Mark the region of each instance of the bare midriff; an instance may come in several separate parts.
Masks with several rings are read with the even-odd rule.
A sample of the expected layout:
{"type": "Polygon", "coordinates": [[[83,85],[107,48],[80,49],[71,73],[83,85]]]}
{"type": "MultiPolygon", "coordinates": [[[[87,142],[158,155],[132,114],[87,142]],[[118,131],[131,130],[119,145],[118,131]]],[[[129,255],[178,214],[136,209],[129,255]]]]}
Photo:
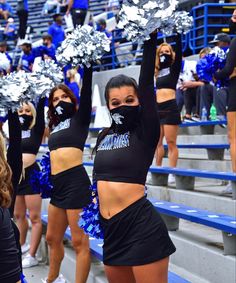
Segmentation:
{"type": "Polygon", "coordinates": [[[162,103],[176,98],[176,91],[172,89],[162,88],[164,89],[158,89],[156,92],[156,99],[157,103],[162,103]]]}
{"type": "Polygon", "coordinates": [[[34,154],[27,153],[23,153],[22,155],[23,167],[24,169],[28,167],[29,167],[36,162],[36,155],[34,154]]]}
{"type": "Polygon", "coordinates": [[[83,152],[80,149],[72,147],[66,147],[62,148],[59,148],[50,152],[51,172],[52,175],[55,175],[71,168],[81,165],[82,163],[83,152]]]}
{"type": "Polygon", "coordinates": [[[138,184],[134,184],[119,182],[102,181],[98,181],[98,190],[100,210],[101,215],[105,218],[109,219],[130,205],[144,196],[144,185],[138,184]]]}

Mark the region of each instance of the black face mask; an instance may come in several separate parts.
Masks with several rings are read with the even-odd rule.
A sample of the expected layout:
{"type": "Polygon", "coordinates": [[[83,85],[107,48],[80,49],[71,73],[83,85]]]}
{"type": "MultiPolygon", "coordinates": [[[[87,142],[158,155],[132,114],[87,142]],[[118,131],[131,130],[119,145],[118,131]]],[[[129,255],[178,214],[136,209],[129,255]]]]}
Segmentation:
{"type": "Polygon", "coordinates": [[[112,119],[112,124],[117,132],[119,133],[125,132],[134,128],[137,124],[139,120],[140,112],[140,107],[139,105],[137,106],[121,106],[110,110],[110,112],[112,119]]]}
{"type": "Polygon", "coordinates": [[[162,54],[160,57],[160,69],[162,69],[170,67],[172,62],[172,56],[168,54],[162,54]]]}
{"type": "Polygon", "coordinates": [[[236,34],[236,22],[234,22],[231,20],[229,25],[230,33],[231,34],[236,34]]]}
{"type": "Polygon", "coordinates": [[[23,115],[19,115],[19,120],[21,125],[21,129],[25,131],[27,131],[29,128],[32,122],[33,118],[33,116],[25,114],[21,114],[23,115]]]}
{"type": "Polygon", "coordinates": [[[55,108],[55,114],[59,119],[60,122],[72,117],[75,112],[75,108],[74,104],[70,102],[60,101],[55,108]]]}

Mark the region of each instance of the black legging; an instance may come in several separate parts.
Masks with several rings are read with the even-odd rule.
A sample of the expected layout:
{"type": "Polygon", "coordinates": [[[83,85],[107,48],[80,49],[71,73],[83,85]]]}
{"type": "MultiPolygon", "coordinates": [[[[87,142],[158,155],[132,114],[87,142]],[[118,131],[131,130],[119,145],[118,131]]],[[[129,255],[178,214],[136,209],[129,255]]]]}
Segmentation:
{"type": "Polygon", "coordinates": [[[197,88],[190,88],[185,91],[184,92],[184,102],[186,110],[186,114],[189,115],[191,115],[193,111],[195,114],[199,114],[199,102],[197,88]]]}
{"type": "Polygon", "coordinates": [[[25,37],[27,26],[28,15],[28,11],[24,10],[20,10],[16,12],[18,13],[17,14],[19,18],[19,27],[18,34],[21,39],[24,39],[25,37]]]}
{"type": "Polygon", "coordinates": [[[77,25],[83,25],[84,23],[87,12],[87,10],[83,9],[72,9],[71,13],[72,17],[72,21],[75,29],[77,25]]]}

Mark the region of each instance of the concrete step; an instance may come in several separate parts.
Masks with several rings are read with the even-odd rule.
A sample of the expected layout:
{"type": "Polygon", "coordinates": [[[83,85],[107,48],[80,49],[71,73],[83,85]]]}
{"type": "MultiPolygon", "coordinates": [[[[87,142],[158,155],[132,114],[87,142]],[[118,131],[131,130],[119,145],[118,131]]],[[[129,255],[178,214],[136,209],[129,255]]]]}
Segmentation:
{"type": "MultiPolygon", "coordinates": [[[[223,256],[223,250],[222,237],[221,232],[211,228],[182,220],[180,222],[180,230],[175,232],[170,232],[170,235],[177,249],[176,253],[171,256],[171,263],[190,273],[205,280],[203,282],[214,283],[224,283],[222,282],[232,283],[236,282],[236,256],[223,256]]],[[[186,274],[181,274],[184,278],[189,279],[186,274]]],[[[198,280],[192,280],[191,283],[198,283],[198,280]]]]}
{"type": "MultiPolygon", "coordinates": [[[[179,129],[179,135],[201,135],[203,134],[203,130],[198,126],[192,126],[187,127],[184,127],[179,129]]],[[[218,125],[214,126],[210,126],[211,130],[214,134],[215,135],[220,135],[224,134],[224,136],[227,132],[227,128],[223,128],[218,125]]],[[[205,132],[205,129],[204,130],[205,132]]]]}
{"type": "Polygon", "coordinates": [[[165,187],[148,185],[148,196],[159,200],[163,200],[176,203],[182,204],[196,208],[207,210],[212,211],[210,212],[220,213],[231,216],[236,217],[236,200],[232,200],[232,196],[220,196],[221,191],[227,187],[225,186],[212,184],[209,180],[209,182],[199,182],[195,184],[195,191],[177,190],[173,187],[165,187]]]}
{"type": "Polygon", "coordinates": [[[228,143],[228,139],[226,134],[220,134],[216,135],[179,135],[177,138],[177,145],[178,143],[181,144],[221,144],[228,143]]]}

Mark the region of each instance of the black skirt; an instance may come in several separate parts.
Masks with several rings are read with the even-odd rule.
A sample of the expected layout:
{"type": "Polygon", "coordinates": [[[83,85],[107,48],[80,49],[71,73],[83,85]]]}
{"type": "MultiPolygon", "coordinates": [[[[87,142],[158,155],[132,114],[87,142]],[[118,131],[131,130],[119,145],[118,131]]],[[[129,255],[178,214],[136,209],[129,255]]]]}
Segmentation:
{"type": "Polygon", "coordinates": [[[105,265],[114,266],[136,266],[151,263],[166,258],[176,251],[175,247],[170,238],[166,227],[161,217],[152,204],[144,197],[143,197],[120,212],[109,219],[105,219],[100,214],[100,219],[104,234],[103,257],[103,261],[105,265]]]}
{"type": "Polygon", "coordinates": [[[236,77],[234,77],[229,80],[229,86],[228,91],[229,89],[228,96],[228,105],[227,112],[235,112],[236,110],[236,77]]]}
{"type": "Polygon", "coordinates": [[[157,109],[159,116],[161,125],[177,125],[181,124],[181,118],[176,101],[176,99],[172,99],[161,103],[157,103],[157,109]]]}
{"type": "Polygon", "coordinates": [[[21,181],[18,187],[18,190],[17,195],[30,195],[39,194],[39,192],[34,191],[30,183],[30,178],[31,180],[32,176],[35,172],[36,171],[40,171],[40,167],[39,166],[36,162],[30,166],[26,168],[25,167],[25,172],[24,176],[21,181]]]}
{"type": "Polygon", "coordinates": [[[82,208],[91,202],[91,193],[90,186],[91,184],[89,178],[85,169],[82,164],[78,166],[74,167],[64,171],[58,174],[51,176],[51,179],[53,187],[52,192],[51,199],[50,203],[55,206],[60,208],[67,209],[80,209],[82,208]]]}

